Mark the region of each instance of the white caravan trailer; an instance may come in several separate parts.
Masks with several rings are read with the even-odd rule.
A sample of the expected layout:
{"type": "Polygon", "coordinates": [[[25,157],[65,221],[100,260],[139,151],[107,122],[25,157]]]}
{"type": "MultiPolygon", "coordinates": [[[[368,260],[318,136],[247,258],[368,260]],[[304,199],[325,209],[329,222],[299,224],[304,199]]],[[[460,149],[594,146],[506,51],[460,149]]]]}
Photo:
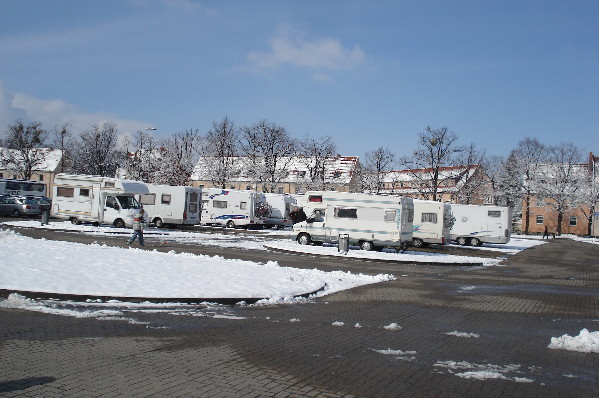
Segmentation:
{"type": "Polygon", "coordinates": [[[202,189],[186,186],[174,186],[147,184],[149,193],[139,195],[138,199],[140,203],[148,213],[149,221],[157,227],[161,227],[166,224],[173,225],[196,225],[200,223],[201,211],[201,201],[202,189]]]}
{"type": "Polygon", "coordinates": [[[132,215],[141,207],[134,195],[148,193],[148,188],[143,182],[99,176],[83,175],[57,174],[54,181],[52,214],[56,217],[70,220],[74,224],[79,224],[84,221],[96,224],[111,224],[117,227],[132,226],[132,215]]]}
{"type": "Polygon", "coordinates": [[[399,196],[381,196],[372,194],[320,191],[316,192],[307,192],[302,203],[308,219],[293,226],[295,239],[301,244],[329,242],[337,244],[340,235],[347,234],[349,238],[349,243],[358,245],[364,250],[372,250],[384,247],[404,248],[411,243],[412,239],[414,206],[412,199],[399,196]]]}
{"type": "Polygon", "coordinates": [[[262,216],[268,215],[268,209],[264,194],[258,192],[246,190],[229,190],[217,188],[203,189],[202,210],[201,223],[221,225],[231,228],[239,226],[258,226],[262,227],[263,223],[262,216]]]}
{"type": "Polygon", "coordinates": [[[415,247],[423,247],[431,243],[440,244],[446,244],[450,242],[451,238],[451,229],[453,222],[452,220],[451,207],[448,203],[444,203],[433,201],[413,199],[414,206],[413,239],[412,245],[415,247]]]}
{"type": "Polygon", "coordinates": [[[510,207],[451,204],[452,215],[455,219],[451,232],[451,238],[461,245],[468,245],[479,246],[483,243],[507,243],[510,239],[512,228],[512,212],[510,207]]]}
{"type": "Polygon", "coordinates": [[[283,194],[267,193],[265,194],[266,203],[268,204],[270,212],[267,216],[263,217],[264,227],[285,227],[293,225],[290,215],[290,213],[296,205],[296,199],[292,196],[288,194],[283,194]]]}

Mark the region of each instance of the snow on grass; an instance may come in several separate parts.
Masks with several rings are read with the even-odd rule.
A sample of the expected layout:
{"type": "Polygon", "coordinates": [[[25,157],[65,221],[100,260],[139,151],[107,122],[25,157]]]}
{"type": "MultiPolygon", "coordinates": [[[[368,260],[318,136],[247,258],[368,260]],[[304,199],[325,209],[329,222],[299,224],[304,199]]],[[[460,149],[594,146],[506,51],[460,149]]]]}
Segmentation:
{"type": "Polygon", "coordinates": [[[514,374],[521,374],[521,365],[510,364],[510,365],[479,364],[475,364],[464,361],[459,362],[451,361],[437,361],[434,367],[447,369],[448,372],[462,378],[481,380],[495,379],[508,380],[524,383],[529,383],[535,381],[524,377],[520,377],[514,374]]]}
{"type": "Polygon", "coordinates": [[[566,334],[560,337],[552,337],[548,348],[553,349],[558,349],[589,353],[599,353],[599,331],[595,332],[589,332],[586,328],[581,330],[578,336],[570,336],[566,334]]]}
{"type": "Polygon", "coordinates": [[[444,333],[451,336],[461,337],[464,338],[477,338],[481,337],[477,334],[473,333],[461,332],[456,331],[452,332],[444,333]]]}
{"type": "Polygon", "coordinates": [[[194,255],[187,253],[163,253],[155,251],[109,247],[95,244],[89,245],[60,241],[37,240],[25,237],[10,231],[0,231],[0,247],[3,260],[0,264],[0,289],[97,296],[164,298],[266,298],[265,304],[282,300],[292,301],[296,295],[308,293],[322,289],[317,295],[324,295],[362,285],[395,279],[392,275],[384,274],[372,276],[339,271],[330,272],[282,267],[275,262],[270,261],[265,264],[241,260],[230,260],[217,256],[194,255]]]}

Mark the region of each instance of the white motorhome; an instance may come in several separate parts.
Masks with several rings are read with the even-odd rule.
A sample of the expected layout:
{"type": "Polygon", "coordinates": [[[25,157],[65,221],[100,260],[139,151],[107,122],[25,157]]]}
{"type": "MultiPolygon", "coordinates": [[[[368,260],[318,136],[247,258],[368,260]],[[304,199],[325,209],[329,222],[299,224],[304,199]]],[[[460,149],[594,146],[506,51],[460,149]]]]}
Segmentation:
{"type": "Polygon", "coordinates": [[[257,226],[262,227],[263,223],[262,217],[268,215],[268,208],[264,194],[258,192],[247,190],[229,190],[217,188],[203,189],[202,208],[201,223],[205,225],[223,225],[230,228],[234,228],[238,226],[257,226]]]}
{"type": "Polygon", "coordinates": [[[431,243],[438,244],[446,244],[450,242],[451,238],[451,229],[453,222],[451,211],[451,207],[448,203],[444,203],[433,201],[413,199],[414,207],[413,236],[412,245],[416,247],[423,247],[431,243]]]}
{"type": "Polygon", "coordinates": [[[301,244],[320,244],[324,242],[338,243],[340,235],[348,235],[350,244],[357,244],[364,250],[373,250],[384,247],[404,248],[412,242],[414,208],[412,199],[399,196],[383,196],[361,193],[349,193],[325,191],[307,192],[301,204],[309,219],[294,225],[294,238],[301,244]]]}
{"type": "Polygon", "coordinates": [[[139,195],[138,199],[140,203],[149,214],[149,221],[157,227],[161,227],[165,225],[196,225],[200,223],[201,215],[201,205],[202,189],[186,186],[174,186],[147,184],[149,193],[139,195]]]}
{"type": "Polygon", "coordinates": [[[287,227],[293,225],[290,214],[296,204],[296,199],[292,196],[288,194],[265,193],[265,198],[270,210],[269,214],[263,218],[264,226],[267,227],[287,227]]]}
{"type": "Polygon", "coordinates": [[[510,207],[451,204],[451,210],[455,221],[451,231],[451,239],[456,241],[459,245],[468,245],[479,246],[485,243],[506,243],[510,240],[512,228],[512,212],[510,207]]]}
{"type": "Polygon", "coordinates": [[[147,187],[143,182],[115,178],[87,175],[57,174],[54,181],[53,194],[52,214],[56,217],[70,220],[74,225],[83,222],[90,222],[96,224],[110,224],[116,227],[132,226],[132,215],[141,207],[134,195],[145,194],[149,192],[147,187]]]}

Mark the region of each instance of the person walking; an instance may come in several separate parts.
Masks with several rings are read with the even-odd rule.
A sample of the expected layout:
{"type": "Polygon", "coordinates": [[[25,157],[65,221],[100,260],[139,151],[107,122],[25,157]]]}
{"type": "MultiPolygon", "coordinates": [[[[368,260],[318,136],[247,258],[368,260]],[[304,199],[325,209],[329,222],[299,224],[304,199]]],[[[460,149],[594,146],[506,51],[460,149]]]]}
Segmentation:
{"type": "Polygon", "coordinates": [[[543,235],[543,239],[545,239],[545,238],[549,239],[549,235],[548,228],[549,227],[545,226],[543,235]]]}
{"type": "Polygon", "coordinates": [[[133,233],[131,237],[127,242],[129,247],[134,242],[136,238],[139,238],[139,242],[140,246],[145,246],[143,236],[143,229],[145,221],[145,213],[144,209],[140,209],[133,217],[133,233]]]}

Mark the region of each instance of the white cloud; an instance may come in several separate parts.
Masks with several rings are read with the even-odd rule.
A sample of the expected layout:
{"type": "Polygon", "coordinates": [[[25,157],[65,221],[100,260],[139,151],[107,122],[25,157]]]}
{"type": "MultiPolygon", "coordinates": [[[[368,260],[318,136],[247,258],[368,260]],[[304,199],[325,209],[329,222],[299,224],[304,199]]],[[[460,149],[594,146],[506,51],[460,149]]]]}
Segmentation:
{"type": "Polygon", "coordinates": [[[8,92],[0,80],[0,131],[4,131],[8,126],[14,123],[17,119],[21,119],[25,122],[40,122],[44,128],[50,130],[57,126],[61,126],[67,124],[71,126],[71,130],[76,134],[89,129],[94,123],[111,122],[115,123],[122,134],[129,135],[150,125],[151,123],[120,118],[116,115],[106,112],[97,112],[93,113],[81,111],[76,106],[57,99],[53,100],[46,100],[33,97],[25,94],[8,92]]]}
{"type": "Polygon", "coordinates": [[[328,79],[322,70],[333,71],[354,68],[363,63],[365,56],[364,52],[357,44],[353,49],[345,48],[339,40],[330,38],[320,39],[310,41],[306,40],[291,29],[285,27],[280,29],[278,34],[270,41],[271,48],[269,52],[254,51],[248,54],[247,58],[250,65],[259,70],[271,69],[286,65],[302,67],[320,71],[316,76],[318,80],[324,81],[328,79]]]}

